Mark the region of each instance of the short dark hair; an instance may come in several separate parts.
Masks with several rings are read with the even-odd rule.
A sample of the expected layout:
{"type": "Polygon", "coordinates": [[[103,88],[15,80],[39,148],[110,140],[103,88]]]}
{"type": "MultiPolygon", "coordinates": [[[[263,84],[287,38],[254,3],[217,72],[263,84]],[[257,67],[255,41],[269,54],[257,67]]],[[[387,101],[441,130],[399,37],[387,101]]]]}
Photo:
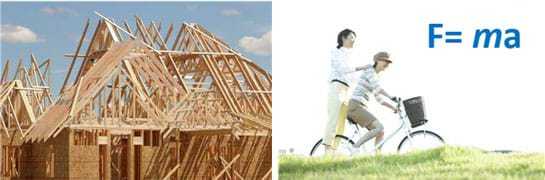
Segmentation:
{"type": "Polygon", "coordinates": [[[337,41],[337,49],[341,48],[343,46],[343,42],[342,39],[347,37],[348,36],[352,33],[353,33],[355,37],[356,35],[357,34],[353,31],[349,29],[345,29],[343,30],[338,34],[337,41]]]}

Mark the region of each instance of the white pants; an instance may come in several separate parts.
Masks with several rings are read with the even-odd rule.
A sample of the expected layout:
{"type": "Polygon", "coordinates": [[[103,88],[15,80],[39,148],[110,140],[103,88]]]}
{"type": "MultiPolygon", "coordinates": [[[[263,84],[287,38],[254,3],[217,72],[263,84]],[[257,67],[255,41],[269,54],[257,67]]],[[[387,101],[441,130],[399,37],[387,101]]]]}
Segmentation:
{"type": "Polygon", "coordinates": [[[329,145],[336,146],[336,142],[333,142],[334,138],[336,134],[343,134],[344,132],[345,121],[347,113],[348,102],[349,96],[349,87],[346,86],[338,82],[331,82],[328,95],[328,121],[326,126],[323,140],[323,144],[329,145]]]}

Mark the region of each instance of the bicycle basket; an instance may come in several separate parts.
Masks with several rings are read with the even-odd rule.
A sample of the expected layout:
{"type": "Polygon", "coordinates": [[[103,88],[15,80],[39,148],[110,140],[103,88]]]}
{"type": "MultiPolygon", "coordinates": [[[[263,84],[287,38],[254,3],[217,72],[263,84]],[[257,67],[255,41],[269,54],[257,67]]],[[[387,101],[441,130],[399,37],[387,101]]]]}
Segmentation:
{"type": "Polygon", "coordinates": [[[413,128],[423,125],[428,121],[426,118],[425,113],[425,109],[423,99],[421,96],[417,96],[419,97],[414,97],[403,101],[403,104],[405,108],[406,114],[410,121],[412,129],[413,128]]]}

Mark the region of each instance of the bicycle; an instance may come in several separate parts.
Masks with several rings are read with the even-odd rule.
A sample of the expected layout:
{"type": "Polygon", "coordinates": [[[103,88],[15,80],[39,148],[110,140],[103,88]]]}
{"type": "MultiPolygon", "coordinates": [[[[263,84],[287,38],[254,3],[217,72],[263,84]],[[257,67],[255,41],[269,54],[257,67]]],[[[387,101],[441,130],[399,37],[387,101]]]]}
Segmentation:
{"type": "MultiPolygon", "coordinates": [[[[399,98],[395,101],[397,105],[396,107],[401,123],[398,129],[391,133],[379,143],[374,146],[374,149],[379,149],[396,134],[402,132],[406,134],[400,142],[397,149],[398,153],[404,153],[415,149],[422,150],[430,149],[444,145],[446,143],[441,136],[434,132],[427,130],[418,130],[413,132],[413,128],[421,126],[427,123],[428,121],[425,117],[423,100],[422,97],[418,96],[403,101],[399,98]],[[409,110],[406,113],[405,110],[409,110]]],[[[347,117],[349,124],[355,126],[355,132],[349,137],[339,134],[337,134],[334,141],[336,149],[334,154],[341,154],[350,155],[350,147],[355,143],[354,139],[356,140],[362,137],[362,134],[358,125],[354,121],[347,117]]],[[[318,156],[325,153],[325,149],[322,143],[323,139],[320,139],[313,147],[310,153],[310,156],[318,156]]]]}

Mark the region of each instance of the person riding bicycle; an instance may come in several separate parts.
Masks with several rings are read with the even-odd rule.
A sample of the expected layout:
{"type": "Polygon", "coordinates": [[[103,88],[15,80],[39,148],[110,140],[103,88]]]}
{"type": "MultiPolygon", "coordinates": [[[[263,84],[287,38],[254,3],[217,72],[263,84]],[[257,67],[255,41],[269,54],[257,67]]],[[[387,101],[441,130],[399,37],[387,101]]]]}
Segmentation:
{"type": "Polygon", "coordinates": [[[348,103],[349,91],[350,86],[353,86],[354,77],[353,77],[352,73],[363,70],[363,66],[355,66],[351,57],[352,55],[352,50],[356,36],[355,32],[349,29],[344,29],[337,35],[337,47],[332,51],[331,68],[331,72],[329,81],[330,83],[328,98],[328,122],[327,122],[324,134],[323,143],[327,154],[333,153],[335,148],[333,147],[335,135],[338,134],[342,134],[344,130],[344,125],[348,103]]]}
{"type": "Polygon", "coordinates": [[[374,137],[376,137],[375,141],[375,145],[381,142],[384,135],[383,126],[373,114],[369,112],[367,106],[371,95],[374,95],[375,99],[381,104],[391,109],[397,114],[397,109],[392,105],[385,101],[381,96],[382,95],[394,101],[397,101],[395,97],[389,95],[385,90],[380,87],[379,83],[378,74],[386,69],[392,61],[389,54],[386,52],[379,52],[373,56],[374,64],[365,66],[363,73],[358,80],[348,104],[348,112],[347,117],[362,127],[366,127],[369,131],[364,135],[354,144],[350,150],[352,154],[359,154],[360,146],[374,137]]]}

